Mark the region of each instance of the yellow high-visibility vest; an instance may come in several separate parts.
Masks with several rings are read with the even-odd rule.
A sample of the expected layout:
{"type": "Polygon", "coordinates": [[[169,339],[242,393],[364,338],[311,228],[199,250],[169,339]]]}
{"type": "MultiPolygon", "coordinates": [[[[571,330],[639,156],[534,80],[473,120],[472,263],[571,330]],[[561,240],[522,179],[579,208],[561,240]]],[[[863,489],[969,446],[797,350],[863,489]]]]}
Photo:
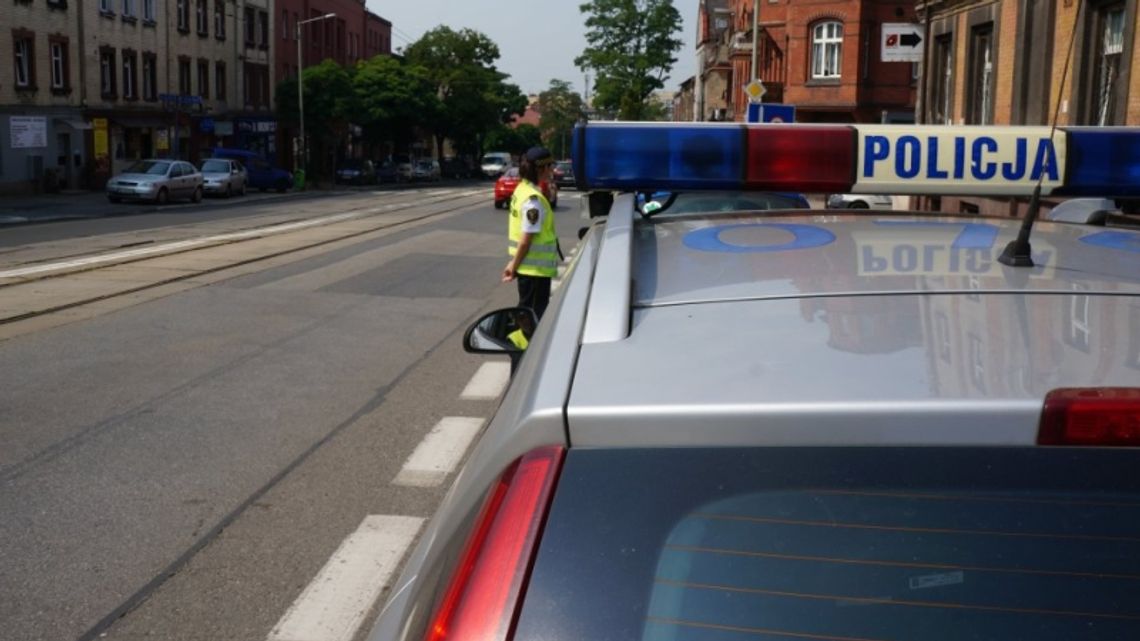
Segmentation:
{"type": "Polygon", "coordinates": [[[541,232],[533,236],[528,253],[519,264],[517,273],[524,275],[554,278],[557,274],[558,255],[557,238],[555,230],[553,211],[545,197],[532,183],[524,179],[520,181],[511,198],[509,220],[509,255],[513,257],[522,238],[522,207],[531,197],[536,196],[544,210],[541,232]]]}

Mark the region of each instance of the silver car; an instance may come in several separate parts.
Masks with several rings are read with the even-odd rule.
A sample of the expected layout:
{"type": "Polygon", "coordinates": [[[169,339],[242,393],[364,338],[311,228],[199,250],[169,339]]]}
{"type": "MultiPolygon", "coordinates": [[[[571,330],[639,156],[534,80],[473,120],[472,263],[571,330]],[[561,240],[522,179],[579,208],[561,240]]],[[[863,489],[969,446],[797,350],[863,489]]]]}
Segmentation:
{"type": "Polygon", "coordinates": [[[141,200],[164,204],[172,200],[186,198],[196,203],[201,201],[203,194],[203,176],[191,163],[179,160],[149,159],[135,162],[122,173],[109,180],[106,185],[107,198],[112,202],[118,202],[126,200],[141,200]]]}
{"type": "Polygon", "coordinates": [[[236,160],[212,158],[202,161],[200,169],[204,180],[204,192],[209,195],[221,195],[228,198],[234,195],[245,196],[248,182],[248,175],[242,164],[236,160]]]}
{"type": "Polygon", "coordinates": [[[831,209],[861,209],[892,210],[894,206],[894,201],[891,195],[873,194],[833,194],[827,197],[826,206],[831,209]]]}
{"type": "Polygon", "coordinates": [[[1140,229],[1092,225],[908,212],[870,215],[799,209],[668,214],[669,201],[653,212],[638,210],[638,195],[659,190],[854,191],[1002,195],[1112,191],[1134,196],[1140,155],[1117,156],[1118,166],[1075,163],[1100,145],[1136,150],[1140,129],[1003,128],[782,125],[659,125],[591,122],[576,131],[576,162],[593,219],[540,323],[523,307],[492,311],[473,323],[463,339],[467,351],[508,356],[519,365],[506,395],[417,545],[369,637],[373,641],[506,638],[515,641],[970,639],[1100,640],[1140,638],[1140,604],[1133,583],[1140,574],[1140,323],[1140,229]],[[944,180],[951,170],[921,172],[891,158],[900,137],[948,150],[984,139],[987,152],[971,180],[944,180]],[[1041,162],[1031,172],[1023,154],[1033,148],[1041,162]]]}

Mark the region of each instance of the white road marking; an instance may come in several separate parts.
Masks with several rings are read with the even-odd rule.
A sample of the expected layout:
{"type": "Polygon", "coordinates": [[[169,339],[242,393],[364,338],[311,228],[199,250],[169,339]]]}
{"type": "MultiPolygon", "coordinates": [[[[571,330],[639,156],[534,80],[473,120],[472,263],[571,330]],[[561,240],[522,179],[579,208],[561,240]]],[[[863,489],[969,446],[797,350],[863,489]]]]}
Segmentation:
{"type": "Polygon", "coordinates": [[[423,524],[424,518],[403,516],[371,515],[366,517],[358,529],[346,539],[269,634],[268,641],[351,641],[423,524]]]}
{"type": "Polygon", "coordinates": [[[201,246],[235,241],[293,231],[310,227],[329,224],[395,209],[405,209],[410,207],[407,203],[393,203],[309,220],[205,237],[191,240],[182,241],[65,261],[8,270],[0,272],[0,279],[18,277],[88,266],[174,252],[201,246]]]}
{"type": "Polygon", "coordinates": [[[461,395],[461,399],[470,400],[490,400],[497,399],[509,383],[510,375],[510,362],[488,362],[483,364],[469,382],[461,395]]]}
{"type": "Polygon", "coordinates": [[[458,465],[470,444],[484,424],[484,420],[480,418],[462,417],[443,417],[420,443],[406,461],[402,469],[392,482],[394,485],[416,487],[435,487],[441,485],[447,477],[458,465]]]}

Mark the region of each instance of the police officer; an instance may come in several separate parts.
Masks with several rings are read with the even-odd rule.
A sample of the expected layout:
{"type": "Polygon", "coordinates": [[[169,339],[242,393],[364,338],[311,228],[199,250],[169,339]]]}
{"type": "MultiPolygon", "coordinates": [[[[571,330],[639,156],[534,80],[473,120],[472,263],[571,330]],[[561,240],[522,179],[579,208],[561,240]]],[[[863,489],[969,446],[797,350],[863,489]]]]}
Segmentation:
{"type": "Polygon", "coordinates": [[[521,179],[511,198],[509,221],[509,253],[511,259],[503,270],[502,282],[518,281],[519,306],[532,308],[538,318],[542,316],[549,301],[552,278],[556,276],[559,253],[553,210],[539,187],[543,180],[553,180],[553,155],[545,148],[535,147],[527,151],[521,160],[519,173],[521,179]]]}

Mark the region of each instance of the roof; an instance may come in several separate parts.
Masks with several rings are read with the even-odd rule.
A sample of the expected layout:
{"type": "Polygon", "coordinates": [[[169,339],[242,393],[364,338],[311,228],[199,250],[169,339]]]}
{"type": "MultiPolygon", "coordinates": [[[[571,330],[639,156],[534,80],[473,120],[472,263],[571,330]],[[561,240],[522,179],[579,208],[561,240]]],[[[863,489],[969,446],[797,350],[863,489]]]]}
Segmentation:
{"type": "MultiPolygon", "coordinates": [[[[1016,234],[1018,220],[826,214],[794,215],[689,216],[631,225],[628,329],[622,337],[592,331],[589,318],[567,409],[570,439],[576,446],[820,444],[837,445],[904,444],[1009,444],[1033,442],[1045,393],[1068,386],[1140,386],[1140,232],[1039,222],[1031,241],[1040,266],[1030,269],[1005,268],[994,259],[1016,234]],[[773,244],[786,247],[783,251],[754,251],[773,244]]],[[[605,246],[599,261],[591,307],[622,308],[611,284],[626,281],[607,260],[605,246]]],[[[605,239],[620,248],[621,220],[605,239]]]]}

